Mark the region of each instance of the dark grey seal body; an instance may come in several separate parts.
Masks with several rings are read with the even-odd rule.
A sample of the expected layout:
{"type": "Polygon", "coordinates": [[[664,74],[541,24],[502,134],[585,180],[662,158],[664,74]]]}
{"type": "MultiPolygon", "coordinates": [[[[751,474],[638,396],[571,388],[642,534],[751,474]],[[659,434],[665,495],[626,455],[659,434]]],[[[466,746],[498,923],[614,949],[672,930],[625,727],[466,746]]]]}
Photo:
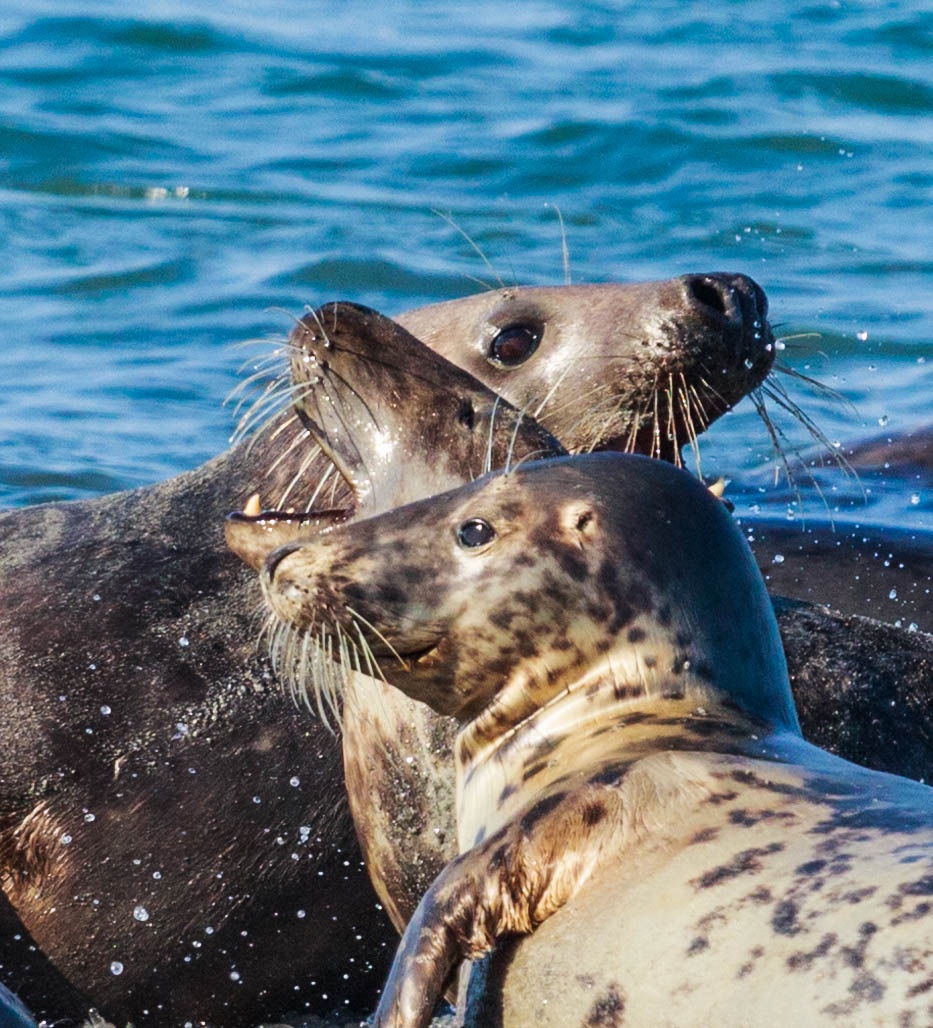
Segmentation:
{"type": "Polygon", "coordinates": [[[657,461],[607,454],[533,464],[276,551],[262,574],[267,597],[280,618],[363,640],[392,684],[462,723],[457,742],[459,857],[446,868],[424,898],[406,932],[376,1018],[378,1024],[424,1026],[458,963],[492,952],[491,962],[465,988],[466,1023],[476,1025],[708,1024],[851,1023],[921,1024],[930,1019],[933,967],[933,789],[844,762],[801,740],[772,606],[744,540],[718,503],[693,479],[657,461]]]}

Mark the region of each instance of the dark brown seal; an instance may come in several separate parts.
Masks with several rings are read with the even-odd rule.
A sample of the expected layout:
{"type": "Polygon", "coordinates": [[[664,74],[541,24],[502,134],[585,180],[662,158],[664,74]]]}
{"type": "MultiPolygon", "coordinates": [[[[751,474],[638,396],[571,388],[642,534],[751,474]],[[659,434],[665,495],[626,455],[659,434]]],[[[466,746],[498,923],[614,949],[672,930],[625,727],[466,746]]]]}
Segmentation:
{"type": "Polygon", "coordinates": [[[768,1022],[776,1007],[799,1023],[919,1023],[927,1015],[933,915],[933,789],[856,767],[802,742],[771,604],[744,540],[717,502],[690,477],[658,462],[606,453],[533,464],[273,552],[263,573],[265,591],[278,616],[316,633],[333,632],[364,647],[394,685],[462,723],[457,740],[459,856],[432,886],[408,927],[376,1017],[378,1025],[426,1025],[454,967],[496,948],[487,978],[468,990],[466,1023],[475,1025],[588,1024],[613,996],[632,1022],[694,1024],[768,1022]]]}
{"type": "MultiPolygon", "coordinates": [[[[0,845],[4,890],[0,920],[1,972],[41,1017],[81,1017],[93,1005],[112,1019],[157,1024],[194,1019],[235,1027],[287,1010],[370,1009],[382,976],[392,935],[367,882],[342,788],[339,746],[326,728],[283,696],[256,652],[256,583],[223,546],[221,518],[257,488],[276,499],[297,488],[305,504],[327,463],[308,451],[304,428],[285,412],[258,437],[188,474],[159,485],[92,501],[50,505],[0,514],[0,687],[8,724],[0,796],[0,845]]],[[[535,294],[554,313],[537,353],[577,352],[581,337],[611,356],[641,325],[672,355],[680,345],[699,359],[724,336],[763,348],[739,310],[758,288],[738,276],[692,276],[649,287],[607,285],[588,293],[600,314],[568,331],[559,322],[561,288],[535,294]]],[[[533,360],[514,379],[539,375],[533,360]]],[[[443,426],[431,445],[444,452],[443,426]]],[[[510,303],[521,304],[521,290],[510,292],[510,303]]]]}

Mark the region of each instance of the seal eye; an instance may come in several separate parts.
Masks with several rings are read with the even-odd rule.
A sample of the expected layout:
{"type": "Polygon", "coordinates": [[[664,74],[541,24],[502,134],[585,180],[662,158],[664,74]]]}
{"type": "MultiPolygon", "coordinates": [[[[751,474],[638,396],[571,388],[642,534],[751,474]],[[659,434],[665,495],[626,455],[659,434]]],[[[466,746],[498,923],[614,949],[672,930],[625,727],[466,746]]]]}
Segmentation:
{"type": "Polygon", "coordinates": [[[524,363],[536,350],[541,340],[542,332],[539,326],[527,323],[515,323],[503,327],[492,339],[488,355],[489,362],[500,367],[516,367],[524,363]]]}
{"type": "Polygon", "coordinates": [[[495,539],[496,533],[493,527],[486,521],[480,518],[472,518],[461,524],[457,531],[457,540],[462,547],[468,549],[481,547],[495,539]]]}

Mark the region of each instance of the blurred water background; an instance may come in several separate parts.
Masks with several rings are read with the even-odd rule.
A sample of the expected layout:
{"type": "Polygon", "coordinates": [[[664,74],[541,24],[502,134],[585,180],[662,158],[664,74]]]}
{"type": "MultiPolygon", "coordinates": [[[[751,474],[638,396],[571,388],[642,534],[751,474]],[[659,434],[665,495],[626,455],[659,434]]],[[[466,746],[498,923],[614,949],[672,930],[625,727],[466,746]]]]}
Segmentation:
{"type": "MultiPolygon", "coordinates": [[[[716,0],[459,2],[254,0],[121,2],[0,2],[0,285],[0,507],[82,497],[156,481],[202,462],[226,447],[234,422],[223,401],[237,381],[241,340],[281,337],[307,305],[348,298],[389,312],[466,294],[495,279],[459,226],[505,283],[554,284],[563,281],[561,211],[574,281],[632,281],[714,270],[748,272],[767,289],[787,363],[837,389],[856,410],[799,386],[791,392],[835,442],[895,433],[933,422],[933,12],[924,0],[716,0]]],[[[703,471],[738,478],[741,504],[755,505],[756,470],[771,459],[767,433],[748,401],[713,427],[702,450],[703,471]]],[[[933,506],[921,479],[906,479],[843,516],[929,528],[933,506]]],[[[807,436],[784,416],[779,425],[801,446],[807,436]]],[[[761,501],[800,508],[791,492],[761,501]]],[[[820,513],[820,501],[805,492],[802,507],[820,513]]]]}

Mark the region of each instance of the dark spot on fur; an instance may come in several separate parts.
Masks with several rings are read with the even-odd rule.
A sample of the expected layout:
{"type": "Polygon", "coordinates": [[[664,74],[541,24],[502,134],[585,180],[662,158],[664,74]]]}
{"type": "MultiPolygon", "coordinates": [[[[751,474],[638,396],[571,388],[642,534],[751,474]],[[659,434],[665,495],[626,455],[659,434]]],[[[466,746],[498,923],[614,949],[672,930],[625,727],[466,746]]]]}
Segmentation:
{"type": "Polygon", "coordinates": [[[579,551],[566,547],[558,547],[555,551],[555,557],[563,572],[575,582],[583,582],[589,575],[589,568],[586,561],[579,556],[579,551]]]}
{"type": "Polygon", "coordinates": [[[597,800],[589,802],[585,805],[582,811],[582,816],[583,822],[586,827],[592,827],[598,824],[606,817],[608,812],[606,806],[602,801],[597,800]]]}
{"type": "Polygon", "coordinates": [[[933,874],[922,877],[914,882],[901,885],[898,891],[905,895],[920,896],[933,895],[933,874]]]}
{"type": "Polygon", "coordinates": [[[594,1003],[582,1028],[621,1028],[624,1022],[625,1000],[624,993],[618,985],[613,983],[608,986],[607,992],[594,1003]]]}
{"type": "Polygon", "coordinates": [[[638,643],[644,640],[646,636],[645,631],[639,627],[631,627],[627,634],[628,641],[631,643],[638,643]]]}
{"type": "Polygon", "coordinates": [[[516,615],[516,611],[510,607],[504,607],[500,609],[492,611],[487,615],[491,624],[505,631],[509,629],[516,615]]]}
{"type": "Polygon", "coordinates": [[[646,668],[650,669],[654,669],[657,665],[657,659],[654,655],[649,655],[642,658],[646,668]]]}
{"type": "Polygon", "coordinates": [[[776,842],[762,848],[751,848],[738,853],[729,863],[710,869],[698,878],[691,881],[695,888],[705,889],[718,885],[742,875],[758,873],[762,868],[761,858],[784,848],[783,844],[776,842]]]}
{"type": "Polygon", "coordinates": [[[790,971],[808,971],[815,961],[825,956],[837,941],[837,936],[831,933],[823,936],[819,944],[811,952],[800,951],[787,958],[786,965],[790,971]]]}
{"type": "Polygon", "coordinates": [[[797,920],[798,912],[797,904],[790,900],[784,900],[777,904],[771,919],[772,929],[778,934],[791,937],[801,931],[801,927],[797,920]]]}
{"type": "Polygon", "coordinates": [[[690,844],[698,844],[707,842],[716,838],[719,833],[719,828],[712,826],[700,830],[694,834],[689,843],[690,844]]]}
{"type": "Polygon", "coordinates": [[[520,820],[520,827],[524,833],[529,834],[539,822],[560,805],[566,799],[566,792],[557,792],[541,800],[532,807],[520,820]]]}
{"type": "Polygon", "coordinates": [[[795,868],[795,873],[802,875],[811,875],[815,874],[824,868],[827,865],[825,860],[816,859],[802,864],[795,868]]]}
{"type": "Polygon", "coordinates": [[[663,604],[659,609],[657,613],[657,619],[662,626],[670,626],[672,619],[672,611],[669,604],[663,604]]]}
{"type": "Polygon", "coordinates": [[[500,806],[518,791],[518,787],[512,783],[508,783],[502,790],[498,799],[498,803],[500,806]]]}
{"type": "Polygon", "coordinates": [[[911,987],[907,992],[907,998],[911,998],[930,991],[933,987],[933,977],[931,977],[911,987]]]}
{"type": "Polygon", "coordinates": [[[692,940],[687,950],[687,955],[690,956],[694,955],[708,948],[709,943],[707,938],[698,936],[692,940]]]}
{"type": "Polygon", "coordinates": [[[755,946],[749,953],[750,959],[743,964],[737,973],[737,978],[743,978],[750,974],[754,967],[755,962],[763,956],[765,950],[760,946],[755,946]]]}

